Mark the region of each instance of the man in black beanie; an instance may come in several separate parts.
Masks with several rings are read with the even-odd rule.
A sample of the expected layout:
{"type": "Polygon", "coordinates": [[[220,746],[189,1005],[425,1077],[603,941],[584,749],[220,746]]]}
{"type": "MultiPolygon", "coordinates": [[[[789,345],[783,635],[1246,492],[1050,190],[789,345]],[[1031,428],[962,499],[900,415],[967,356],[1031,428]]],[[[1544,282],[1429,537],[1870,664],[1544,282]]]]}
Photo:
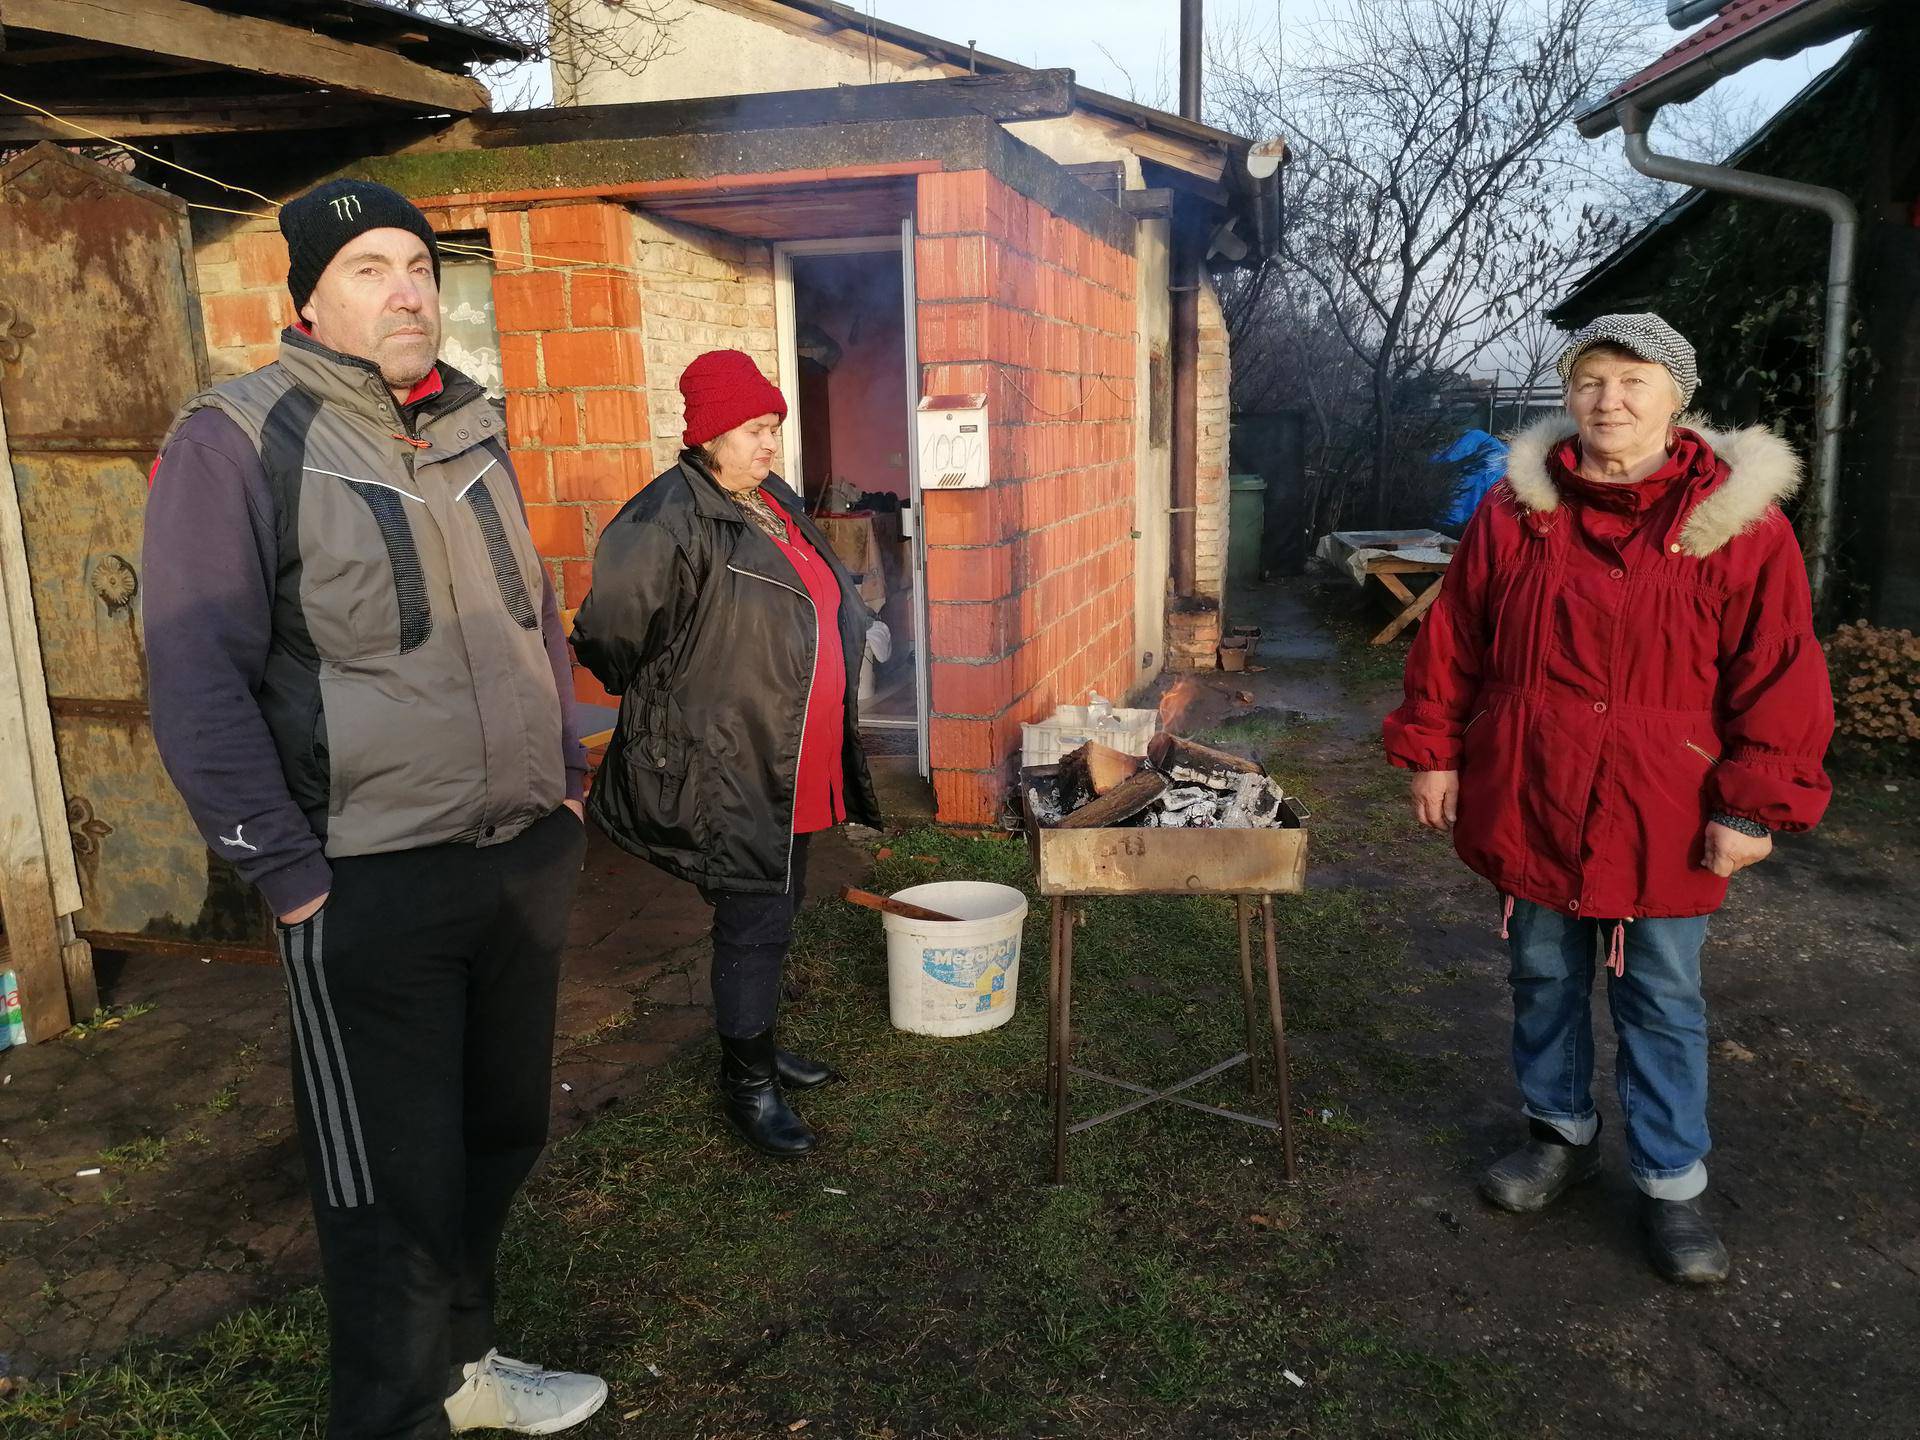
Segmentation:
{"type": "Polygon", "coordinates": [[[288,988],[294,1093],[320,1242],[331,1331],[330,1440],[425,1440],[475,1428],[552,1435],[596,1413],[608,1393],[598,1377],[546,1371],[497,1354],[492,1320],[495,1257],[510,1204],[546,1141],[558,962],[586,840],[580,812],[585,772],[557,603],[527,526],[501,415],[474,381],[436,360],[441,330],[436,239],[419,209],[387,187],[349,179],[326,183],[282,208],[298,324],[283,332],[278,361],[190,399],[161,450],[147,508],[143,586],[154,735],[163,760],[209,846],[257,887],[275,914],[288,988]]]}

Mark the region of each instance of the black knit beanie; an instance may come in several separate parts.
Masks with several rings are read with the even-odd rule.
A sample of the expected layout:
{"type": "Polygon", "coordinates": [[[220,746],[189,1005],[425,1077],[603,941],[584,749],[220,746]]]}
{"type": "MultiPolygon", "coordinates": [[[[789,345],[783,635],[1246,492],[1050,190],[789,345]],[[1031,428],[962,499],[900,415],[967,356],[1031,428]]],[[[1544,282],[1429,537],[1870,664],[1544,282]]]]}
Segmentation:
{"type": "Polygon", "coordinates": [[[383,185],[366,180],[342,179],[327,181],[284,205],[279,212],[279,226],[288,243],[290,262],[288,286],[297,312],[305,305],[326,266],[351,239],[370,230],[396,227],[421,237],[433,262],[436,284],[440,275],[440,260],[436,239],[423,213],[409,199],[383,185]]]}

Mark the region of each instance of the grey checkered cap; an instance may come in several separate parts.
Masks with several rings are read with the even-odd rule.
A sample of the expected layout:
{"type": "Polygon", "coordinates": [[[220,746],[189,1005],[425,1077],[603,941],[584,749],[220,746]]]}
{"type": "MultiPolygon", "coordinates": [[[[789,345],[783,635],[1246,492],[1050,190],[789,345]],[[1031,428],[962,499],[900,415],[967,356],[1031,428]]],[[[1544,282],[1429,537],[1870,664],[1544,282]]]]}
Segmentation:
{"type": "Polygon", "coordinates": [[[1650,313],[1603,315],[1577,332],[1559,359],[1557,369],[1563,384],[1569,383],[1574,366],[1584,353],[1601,344],[1618,345],[1644,360],[1664,366],[1673,377],[1680,392],[1682,408],[1689,406],[1700,384],[1694,347],[1660,316],[1650,313]]]}

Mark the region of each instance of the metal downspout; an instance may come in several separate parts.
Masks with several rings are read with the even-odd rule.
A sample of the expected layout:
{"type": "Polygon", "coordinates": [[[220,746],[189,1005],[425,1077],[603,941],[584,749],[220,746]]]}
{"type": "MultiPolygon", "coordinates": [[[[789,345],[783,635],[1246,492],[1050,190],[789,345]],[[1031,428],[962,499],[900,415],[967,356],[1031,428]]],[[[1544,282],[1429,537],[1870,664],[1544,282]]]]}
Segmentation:
{"type": "MultiPolygon", "coordinates": [[[[1195,222],[1177,198],[1168,226],[1170,250],[1171,408],[1171,512],[1169,528],[1171,583],[1175,600],[1193,597],[1197,587],[1197,470],[1198,412],[1197,395],[1199,300],[1203,245],[1190,233],[1195,222]]],[[[1180,101],[1182,117],[1198,121],[1202,115],[1203,0],[1180,0],[1180,101]]]]}
{"type": "Polygon", "coordinates": [[[1655,112],[1624,103],[1614,112],[1624,134],[1626,157],[1637,171],[1655,179],[1823,212],[1833,224],[1817,414],[1818,443],[1814,463],[1815,489],[1814,509],[1803,546],[1817,615],[1826,603],[1837,524],[1841,433],[1846,411],[1850,319],[1857,261],[1859,216],[1853,201],[1837,190],[1654,153],[1646,136],[1655,112]]]}

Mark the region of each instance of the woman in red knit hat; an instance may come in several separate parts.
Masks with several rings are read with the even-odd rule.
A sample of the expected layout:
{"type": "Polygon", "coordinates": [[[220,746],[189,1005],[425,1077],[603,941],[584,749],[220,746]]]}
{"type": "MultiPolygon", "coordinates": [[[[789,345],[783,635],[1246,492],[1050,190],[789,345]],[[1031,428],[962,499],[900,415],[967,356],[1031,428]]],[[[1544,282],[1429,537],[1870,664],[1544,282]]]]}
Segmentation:
{"type": "Polygon", "coordinates": [[[858,734],[857,677],[870,618],[850,575],[773,466],[787,406],[747,354],[723,349],[700,355],[680,377],[686,423],[680,460],[631,499],[601,536],[594,559],[594,584],[577,615],[572,640],[579,659],[621,703],[617,729],[589,799],[588,814],[620,846],[697,885],[714,909],[712,988],[721,1051],[720,1086],[725,1116],[749,1145],[786,1158],[810,1152],[816,1137],[788,1104],[784,1093],[823,1084],[833,1072],[776,1046],[774,1029],[793,918],[802,902],[809,836],[848,819],[877,827],[881,819],[858,734]]]}

